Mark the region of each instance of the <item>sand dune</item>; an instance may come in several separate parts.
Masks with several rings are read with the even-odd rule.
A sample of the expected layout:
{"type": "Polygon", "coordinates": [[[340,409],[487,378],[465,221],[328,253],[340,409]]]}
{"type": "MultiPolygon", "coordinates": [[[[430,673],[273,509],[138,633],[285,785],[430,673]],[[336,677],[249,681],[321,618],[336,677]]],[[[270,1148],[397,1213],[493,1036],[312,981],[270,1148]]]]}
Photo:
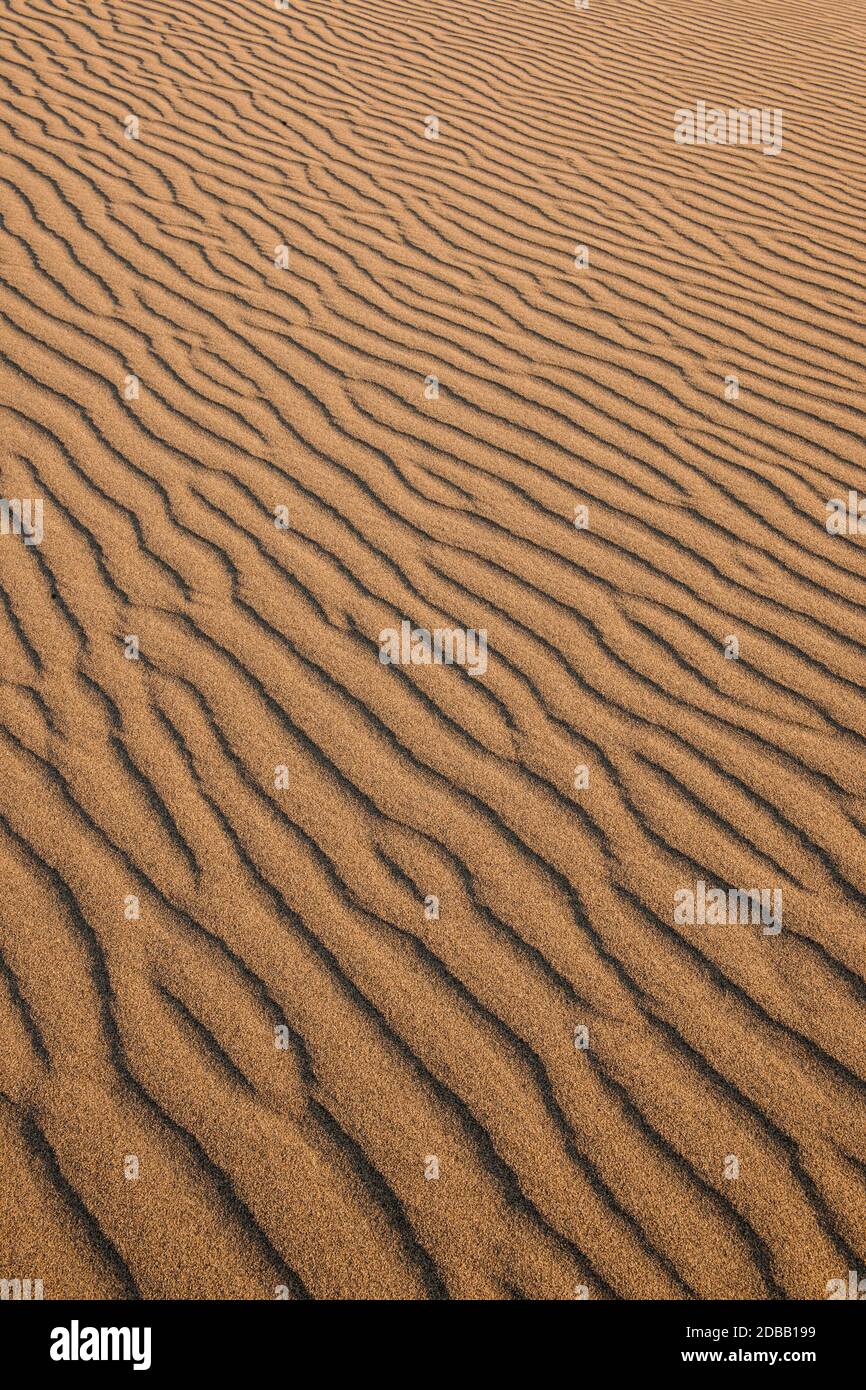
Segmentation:
{"type": "Polygon", "coordinates": [[[46,1298],[824,1298],[828,1280],[866,1267],[866,537],[827,531],[827,500],[864,492],[866,113],[859,9],[849,0],[822,5],[571,0],[341,0],[97,3],[9,0],[0,13],[0,281],[3,498],[43,503],[41,540],[9,511],[0,541],[0,1167],[0,1278],[42,1278],[46,1298]],[[696,104],[783,111],[783,148],[675,143],[674,112],[696,104]],[[486,639],[484,663],[382,663],[381,633],[401,625],[486,639]],[[684,920],[675,895],[715,889],[781,893],[782,920],[684,920]]]}

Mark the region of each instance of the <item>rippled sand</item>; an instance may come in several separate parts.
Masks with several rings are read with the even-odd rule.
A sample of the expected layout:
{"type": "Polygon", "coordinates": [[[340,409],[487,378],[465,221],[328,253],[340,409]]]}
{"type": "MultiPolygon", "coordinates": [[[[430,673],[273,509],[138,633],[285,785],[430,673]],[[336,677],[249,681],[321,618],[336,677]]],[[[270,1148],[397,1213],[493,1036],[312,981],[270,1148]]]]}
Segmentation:
{"type": "Polygon", "coordinates": [[[59,4],[11,0],[0,14],[0,299],[3,498],[43,501],[43,541],[0,535],[0,1276],[43,1278],[45,1297],[246,1298],[823,1298],[828,1279],[866,1268],[866,848],[866,536],[827,534],[826,500],[865,490],[864,415],[866,128],[858,6],[592,0],[583,12],[564,0],[332,0],[59,4]],[[673,113],[697,102],[784,110],[783,150],[677,145],[673,113]],[[486,633],[486,668],[380,663],[380,632],[402,624],[486,633]],[[697,885],[782,890],[783,927],[674,921],[674,894],[697,885]]]}

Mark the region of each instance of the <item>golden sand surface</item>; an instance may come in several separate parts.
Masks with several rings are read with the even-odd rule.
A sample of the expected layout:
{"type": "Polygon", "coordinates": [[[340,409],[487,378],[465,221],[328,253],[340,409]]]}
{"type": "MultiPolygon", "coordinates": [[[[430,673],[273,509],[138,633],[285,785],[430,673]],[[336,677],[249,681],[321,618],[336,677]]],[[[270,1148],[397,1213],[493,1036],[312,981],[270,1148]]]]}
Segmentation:
{"type": "Polygon", "coordinates": [[[0,11],[0,491],[5,501],[42,503],[41,538],[7,504],[0,550],[0,1277],[41,1277],[46,1298],[600,1299],[823,1298],[828,1280],[866,1266],[866,556],[856,521],[864,467],[866,127],[863,9],[855,0],[668,0],[294,0],[283,10],[269,0],[7,0],[0,11]],[[783,112],[782,146],[677,142],[675,113],[697,106],[783,112]],[[675,904],[711,890],[780,893],[781,920],[684,915],[675,904]],[[403,661],[403,625],[469,641],[465,662],[403,661]],[[854,525],[828,531],[827,501],[854,493],[854,525]]]}

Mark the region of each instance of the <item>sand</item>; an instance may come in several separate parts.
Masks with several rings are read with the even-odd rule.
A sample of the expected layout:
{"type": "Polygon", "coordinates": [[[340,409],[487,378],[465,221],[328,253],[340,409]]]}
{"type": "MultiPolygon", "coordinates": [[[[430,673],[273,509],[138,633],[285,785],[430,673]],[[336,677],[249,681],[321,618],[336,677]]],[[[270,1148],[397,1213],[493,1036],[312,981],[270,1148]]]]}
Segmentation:
{"type": "Polygon", "coordinates": [[[863,494],[866,127],[860,7],[851,0],[706,3],[408,0],[90,3],[9,0],[0,15],[2,498],[42,502],[44,533],[0,535],[0,1278],[42,1278],[46,1299],[825,1298],[828,1281],[866,1267],[866,605],[866,536],[827,530],[827,500],[863,494]],[[675,111],[697,104],[783,111],[782,149],[675,142],[675,111]],[[484,663],[380,661],[382,632],[484,633],[484,663]],[[677,893],[781,891],[782,921],[701,914],[675,919],[677,893]]]}

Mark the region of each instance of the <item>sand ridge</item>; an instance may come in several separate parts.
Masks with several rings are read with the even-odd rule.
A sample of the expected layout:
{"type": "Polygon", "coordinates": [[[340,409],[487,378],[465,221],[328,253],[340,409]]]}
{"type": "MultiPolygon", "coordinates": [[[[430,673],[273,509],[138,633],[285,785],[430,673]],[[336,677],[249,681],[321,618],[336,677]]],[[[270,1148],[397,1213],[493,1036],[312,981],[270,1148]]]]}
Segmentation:
{"type": "Polygon", "coordinates": [[[828,1280],[866,1266],[865,537],[826,529],[827,500],[863,494],[865,98],[851,55],[864,45],[855,5],[650,3],[412,0],[120,4],[8,0],[0,12],[0,390],[3,499],[41,499],[44,536],[0,535],[0,1277],[42,1278],[47,1298],[824,1298],[828,1280]],[[675,111],[695,104],[783,110],[781,150],[675,143],[675,111]],[[781,891],[782,923],[674,919],[675,894],[697,886],[781,891]],[[382,632],[431,634],[485,636],[484,672],[458,660],[380,660],[382,632]]]}

